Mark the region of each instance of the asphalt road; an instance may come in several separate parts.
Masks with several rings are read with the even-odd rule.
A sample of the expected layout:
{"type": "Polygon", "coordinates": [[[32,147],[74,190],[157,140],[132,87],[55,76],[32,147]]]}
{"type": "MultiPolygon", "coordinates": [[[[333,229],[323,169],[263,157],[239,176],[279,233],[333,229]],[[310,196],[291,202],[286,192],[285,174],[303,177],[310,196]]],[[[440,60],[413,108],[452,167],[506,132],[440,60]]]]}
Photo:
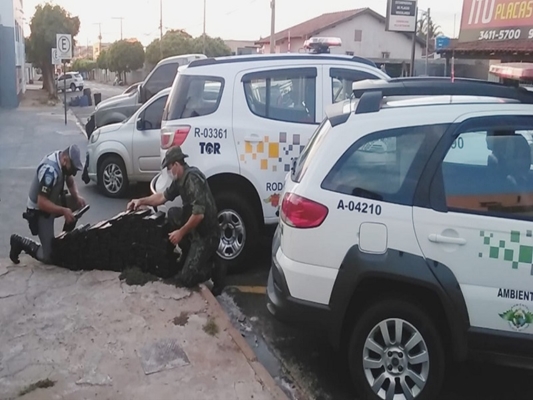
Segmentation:
{"type": "MultiPolygon", "coordinates": [[[[259,358],[276,377],[282,379],[285,386],[291,377],[311,395],[296,397],[300,399],[351,400],[358,398],[351,385],[342,358],[330,349],[323,334],[309,330],[303,331],[280,324],[270,316],[265,306],[265,296],[262,292],[266,284],[270,260],[270,238],[266,237],[256,261],[246,273],[228,276],[228,287],[220,299],[257,353],[259,358]]],[[[76,119],[70,116],[65,127],[62,107],[42,107],[37,109],[23,108],[9,112],[0,110],[0,135],[2,142],[0,149],[0,258],[8,258],[9,236],[14,233],[30,236],[29,230],[21,215],[24,210],[30,183],[37,163],[47,153],[76,142],[84,152],[87,140],[79,130],[76,119]]],[[[476,363],[450,367],[442,395],[436,400],[529,400],[533,398],[533,387],[528,384],[533,377],[532,371],[476,363]]],[[[79,174],[76,179],[81,194],[92,207],[82,218],[82,223],[94,223],[111,217],[125,209],[127,199],[110,199],[101,195],[94,184],[84,185],[79,174]]],[[[119,93],[124,89],[103,85],[90,85],[93,93],[98,90],[103,93],[103,98],[119,93]]],[[[134,187],[128,198],[148,195],[148,185],[134,187]]],[[[61,219],[56,222],[56,233],[60,230],[61,219]]],[[[72,108],[79,115],[87,110],[72,108]]]]}
{"type": "MultiPolygon", "coordinates": [[[[42,106],[38,108],[27,108],[21,107],[13,111],[0,110],[0,136],[2,140],[0,147],[0,215],[2,219],[0,226],[0,258],[7,258],[9,250],[9,238],[12,233],[31,236],[26,220],[21,217],[25,209],[28,192],[35,168],[41,159],[47,154],[53,151],[66,148],[70,144],[78,144],[85,155],[87,140],[80,130],[75,117],[68,114],[67,126],[64,124],[64,108],[60,105],[56,107],[42,106]]],[[[93,182],[87,185],[81,180],[81,172],[74,178],[81,194],[92,208],[81,219],[80,223],[94,223],[110,218],[125,209],[128,199],[110,199],[101,195],[93,182]]],[[[149,194],[149,185],[134,185],[128,197],[137,197],[149,194]]],[[[104,99],[123,90],[112,86],[99,85],[104,99]]],[[[63,221],[59,218],[56,222],[56,232],[60,231],[63,221]]],[[[73,93],[68,92],[67,96],[80,95],[80,91],[73,93]]]]}

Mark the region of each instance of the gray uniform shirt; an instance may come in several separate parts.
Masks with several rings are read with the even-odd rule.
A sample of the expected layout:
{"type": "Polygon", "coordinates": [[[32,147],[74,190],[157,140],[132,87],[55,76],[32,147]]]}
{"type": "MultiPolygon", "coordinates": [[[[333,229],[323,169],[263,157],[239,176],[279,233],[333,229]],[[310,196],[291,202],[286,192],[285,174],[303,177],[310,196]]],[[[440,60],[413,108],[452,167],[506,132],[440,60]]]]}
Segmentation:
{"type": "Polygon", "coordinates": [[[56,151],[44,157],[38,166],[36,173],[32,181],[27,202],[27,207],[31,209],[39,209],[37,202],[37,198],[39,194],[43,195],[49,199],[49,200],[58,205],[60,204],[60,196],[64,186],[64,176],[59,159],[60,151],[56,151]]]}

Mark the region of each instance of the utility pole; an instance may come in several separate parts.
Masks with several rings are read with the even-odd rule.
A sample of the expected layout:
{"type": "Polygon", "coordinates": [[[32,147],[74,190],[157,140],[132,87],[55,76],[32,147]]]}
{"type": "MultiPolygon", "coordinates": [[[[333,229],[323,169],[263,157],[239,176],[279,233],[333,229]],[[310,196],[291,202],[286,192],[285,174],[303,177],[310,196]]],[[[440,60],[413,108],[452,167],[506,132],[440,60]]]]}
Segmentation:
{"type": "Polygon", "coordinates": [[[123,39],[123,19],[125,18],[121,17],[113,17],[113,19],[117,19],[120,20],[120,30],[121,34],[120,35],[122,41],[123,39]]]}
{"type": "Polygon", "coordinates": [[[203,20],[203,54],[207,53],[206,52],[206,0],[204,0],[203,20]]]}
{"type": "Polygon", "coordinates": [[[162,0],[160,0],[160,23],[159,27],[160,31],[160,54],[161,60],[163,57],[162,43],[163,31],[162,12],[162,0]]]}
{"type": "MultiPolygon", "coordinates": [[[[415,24],[415,29],[413,33],[412,42],[411,60],[410,69],[410,76],[412,77],[414,74],[415,52],[416,54],[416,43],[417,31],[416,31],[418,23],[415,24]]],[[[416,8],[415,17],[415,21],[418,21],[418,7],[416,8]]]]}
{"type": "Polygon", "coordinates": [[[429,7],[426,13],[426,49],[425,70],[425,74],[427,77],[428,73],[428,66],[429,50],[430,30],[430,9],[429,7]]]}
{"type": "Polygon", "coordinates": [[[276,48],[275,41],[275,0],[271,0],[271,27],[270,48],[270,53],[275,53],[275,46],[276,48]]]}

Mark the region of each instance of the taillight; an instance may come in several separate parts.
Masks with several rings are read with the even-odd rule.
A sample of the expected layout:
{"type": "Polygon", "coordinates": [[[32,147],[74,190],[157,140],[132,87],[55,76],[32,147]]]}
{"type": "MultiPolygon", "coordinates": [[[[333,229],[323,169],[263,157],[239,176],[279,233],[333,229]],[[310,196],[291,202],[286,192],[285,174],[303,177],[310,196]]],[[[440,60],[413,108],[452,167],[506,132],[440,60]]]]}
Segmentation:
{"type": "Polygon", "coordinates": [[[281,207],[281,217],[284,223],[296,228],[312,228],[320,226],[325,219],[328,213],[328,207],[293,193],[286,193],[283,199],[281,207]]]}
{"type": "Polygon", "coordinates": [[[181,146],[186,139],[190,131],[191,127],[189,126],[181,126],[177,127],[172,127],[162,128],[161,133],[161,149],[168,149],[173,146],[181,146]]]}

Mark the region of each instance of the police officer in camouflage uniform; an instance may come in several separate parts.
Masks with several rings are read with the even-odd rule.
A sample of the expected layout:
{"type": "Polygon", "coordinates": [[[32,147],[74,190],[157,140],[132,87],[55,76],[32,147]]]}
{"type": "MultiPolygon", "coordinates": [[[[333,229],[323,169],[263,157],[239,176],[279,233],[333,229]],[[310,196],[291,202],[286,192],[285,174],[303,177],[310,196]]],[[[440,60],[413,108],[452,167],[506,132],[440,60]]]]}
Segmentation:
{"type": "Polygon", "coordinates": [[[190,247],[183,268],[178,275],[178,279],[185,287],[192,287],[213,277],[215,286],[214,290],[220,289],[221,280],[225,274],[224,267],[216,261],[216,253],[220,240],[220,227],[217,220],[217,207],[206,178],[198,168],[189,166],[184,160],[189,156],[184,154],[180,146],[175,146],[168,150],[162,164],[172,176],[172,183],[164,193],[156,193],[151,196],[131,201],[127,206],[128,210],[135,210],[142,206],[159,206],[180,196],[182,197],[183,208],[174,207],[169,209],[167,216],[173,231],[169,233],[169,241],[177,246],[186,235],[190,235],[190,247]],[[215,273],[212,277],[213,268],[215,273]]]}
{"type": "Polygon", "coordinates": [[[28,238],[13,234],[10,239],[10,258],[15,265],[19,263],[19,255],[23,251],[40,261],[49,264],[53,263],[52,250],[52,243],[55,236],[54,231],[54,219],[63,215],[67,224],[76,224],[73,211],[85,206],[86,202],[78,193],[77,187],[73,177],[83,168],[80,151],[78,145],[73,145],[62,151],[56,151],[44,157],[38,166],[30,187],[26,211],[23,215],[28,221],[32,235],[39,235],[40,244],[28,238]],[[70,195],[64,195],[64,186],[66,182],[70,195]]]}

